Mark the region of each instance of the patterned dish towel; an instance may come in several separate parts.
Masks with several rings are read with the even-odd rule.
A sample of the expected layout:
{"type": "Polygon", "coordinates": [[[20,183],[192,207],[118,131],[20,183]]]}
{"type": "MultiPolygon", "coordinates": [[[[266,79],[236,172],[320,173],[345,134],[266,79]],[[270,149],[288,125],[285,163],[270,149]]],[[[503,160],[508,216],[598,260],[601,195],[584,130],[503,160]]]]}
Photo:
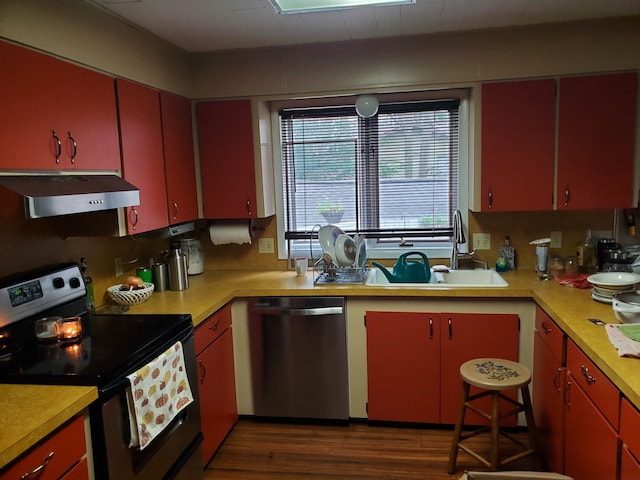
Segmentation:
{"type": "Polygon", "coordinates": [[[148,364],[127,377],[130,383],[127,393],[131,439],[129,447],[138,447],[141,451],[163,430],[180,411],[193,402],[193,397],[186,373],[183,351],[181,342],[176,342],[173,346],[148,364]]]}
{"type": "Polygon", "coordinates": [[[635,341],[633,340],[623,333],[621,328],[625,325],[611,324],[606,324],[605,328],[610,341],[618,351],[619,356],[624,357],[624,356],[640,358],[640,342],[635,341]]]}

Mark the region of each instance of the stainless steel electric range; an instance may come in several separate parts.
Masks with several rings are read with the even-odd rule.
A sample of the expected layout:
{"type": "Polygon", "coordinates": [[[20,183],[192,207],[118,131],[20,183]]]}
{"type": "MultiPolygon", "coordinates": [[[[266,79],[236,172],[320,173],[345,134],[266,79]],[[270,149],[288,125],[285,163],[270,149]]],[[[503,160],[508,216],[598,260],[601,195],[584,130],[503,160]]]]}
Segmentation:
{"type": "Polygon", "coordinates": [[[87,314],[85,306],[86,290],[79,267],[75,264],[62,264],[0,280],[0,383],[28,384],[83,385],[98,387],[99,397],[89,408],[93,462],[96,480],[117,479],[155,480],[162,479],[192,480],[203,478],[200,415],[193,329],[190,315],[87,314]],[[130,384],[126,377],[159,356],[177,341],[182,342],[187,375],[195,401],[180,412],[166,428],[143,450],[129,446],[130,430],[126,394],[130,384]],[[79,317],[83,333],[74,338],[46,338],[35,332],[38,319],[79,317]]]}

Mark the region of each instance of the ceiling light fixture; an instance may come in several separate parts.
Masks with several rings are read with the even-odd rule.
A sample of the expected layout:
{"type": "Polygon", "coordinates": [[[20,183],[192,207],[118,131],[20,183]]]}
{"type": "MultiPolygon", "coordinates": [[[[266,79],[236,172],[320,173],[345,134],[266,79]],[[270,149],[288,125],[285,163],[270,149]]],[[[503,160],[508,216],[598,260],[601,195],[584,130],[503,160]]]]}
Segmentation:
{"type": "Polygon", "coordinates": [[[416,0],[270,0],[279,14],[291,14],[317,12],[347,9],[360,6],[382,6],[391,5],[414,4],[416,0]]]}

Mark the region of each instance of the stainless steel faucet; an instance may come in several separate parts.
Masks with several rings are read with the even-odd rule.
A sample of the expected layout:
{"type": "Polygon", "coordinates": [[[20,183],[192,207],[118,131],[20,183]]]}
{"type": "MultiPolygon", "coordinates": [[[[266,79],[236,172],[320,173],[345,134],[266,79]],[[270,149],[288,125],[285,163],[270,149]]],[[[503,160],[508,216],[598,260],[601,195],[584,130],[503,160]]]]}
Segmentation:
{"type": "Polygon", "coordinates": [[[450,269],[458,269],[459,265],[459,256],[458,245],[466,243],[466,241],[463,230],[462,225],[462,219],[460,210],[455,210],[453,217],[453,221],[452,246],[452,252],[450,262],[450,269]]]}

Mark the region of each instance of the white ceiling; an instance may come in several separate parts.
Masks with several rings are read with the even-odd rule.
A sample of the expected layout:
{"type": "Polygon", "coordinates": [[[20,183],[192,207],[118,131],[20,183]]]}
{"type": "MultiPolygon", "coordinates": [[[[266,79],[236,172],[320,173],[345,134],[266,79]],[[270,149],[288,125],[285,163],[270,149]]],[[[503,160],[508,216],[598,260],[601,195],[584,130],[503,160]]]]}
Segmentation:
{"type": "Polygon", "coordinates": [[[87,0],[107,9],[111,12],[189,52],[197,52],[292,45],[405,36],[421,34],[483,29],[602,18],[640,15],[640,0],[417,0],[413,5],[364,7],[332,12],[283,15],[278,15],[269,0],[87,0]]]}

